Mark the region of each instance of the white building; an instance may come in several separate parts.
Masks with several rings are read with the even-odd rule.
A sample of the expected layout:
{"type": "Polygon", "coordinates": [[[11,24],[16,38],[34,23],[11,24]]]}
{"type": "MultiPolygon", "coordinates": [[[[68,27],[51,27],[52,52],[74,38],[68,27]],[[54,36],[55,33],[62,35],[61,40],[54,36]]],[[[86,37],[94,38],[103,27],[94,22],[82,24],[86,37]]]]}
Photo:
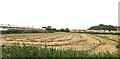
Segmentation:
{"type": "Polygon", "coordinates": [[[9,29],[14,29],[21,30],[27,32],[29,32],[33,30],[38,30],[36,31],[43,32],[47,30],[43,28],[34,28],[31,26],[20,26],[16,25],[4,24],[0,24],[0,31],[7,31],[9,29]]]}

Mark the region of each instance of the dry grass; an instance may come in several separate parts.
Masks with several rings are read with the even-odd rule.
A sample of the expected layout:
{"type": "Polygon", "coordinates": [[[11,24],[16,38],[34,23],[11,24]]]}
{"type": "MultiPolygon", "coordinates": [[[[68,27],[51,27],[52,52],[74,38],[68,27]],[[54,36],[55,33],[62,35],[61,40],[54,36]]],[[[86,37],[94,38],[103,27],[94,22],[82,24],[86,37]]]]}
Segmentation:
{"type": "MultiPolygon", "coordinates": [[[[116,53],[117,48],[115,47],[117,44],[117,42],[114,42],[106,38],[102,38],[95,35],[88,34],[72,33],[40,33],[36,34],[6,34],[2,35],[2,37],[0,39],[3,39],[2,44],[3,42],[3,45],[19,44],[23,45],[21,44],[31,45],[39,47],[46,47],[44,46],[60,49],[69,49],[80,50],[84,50],[92,52],[101,52],[108,51],[112,53],[116,53]]],[[[116,35],[114,38],[114,36],[110,36],[108,36],[113,38],[111,39],[116,39],[116,35]]]]}

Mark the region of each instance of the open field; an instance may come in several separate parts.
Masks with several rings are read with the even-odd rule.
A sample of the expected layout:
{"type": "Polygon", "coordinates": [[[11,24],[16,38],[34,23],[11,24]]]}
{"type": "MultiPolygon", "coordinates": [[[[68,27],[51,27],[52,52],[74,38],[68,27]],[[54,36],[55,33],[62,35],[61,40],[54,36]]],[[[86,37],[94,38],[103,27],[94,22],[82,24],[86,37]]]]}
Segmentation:
{"type": "Polygon", "coordinates": [[[28,45],[32,46],[30,45],[37,47],[42,47],[53,48],[61,50],[65,50],[69,49],[76,50],[89,51],[87,52],[98,54],[99,52],[102,53],[106,53],[108,52],[112,54],[116,54],[118,53],[118,49],[116,47],[118,44],[118,36],[116,35],[110,35],[106,34],[106,35],[99,34],[95,35],[97,34],[91,34],[75,33],[70,33],[58,32],[56,33],[44,33],[28,34],[7,34],[1,35],[0,39],[2,39],[2,45],[9,46],[13,44],[18,44],[22,46],[23,45],[28,45]]]}

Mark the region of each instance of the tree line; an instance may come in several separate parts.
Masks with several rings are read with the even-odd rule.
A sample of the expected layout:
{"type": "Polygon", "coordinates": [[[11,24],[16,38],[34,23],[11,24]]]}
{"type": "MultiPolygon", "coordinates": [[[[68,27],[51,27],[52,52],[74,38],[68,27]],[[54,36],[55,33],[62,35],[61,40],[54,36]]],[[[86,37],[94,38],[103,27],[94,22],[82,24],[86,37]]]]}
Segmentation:
{"type": "Polygon", "coordinates": [[[62,28],[60,29],[52,28],[52,26],[49,26],[45,27],[41,27],[44,28],[48,31],[47,32],[51,33],[56,32],[69,32],[71,30],[68,28],[64,28],[66,29],[62,28]]]}
{"type": "MultiPolygon", "coordinates": [[[[120,27],[111,25],[108,25],[100,24],[96,26],[92,26],[86,30],[110,30],[108,31],[115,30],[120,30],[120,27]]],[[[64,28],[66,29],[62,28],[60,29],[52,28],[52,26],[49,26],[45,27],[41,27],[47,30],[43,33],[49,33],[60,32],[70,32],[70,29],[68,28],[64,28]]],[[[14,33],[41,33],[43,32],[41,32],[37,30],[32,30],[32,28],[30,32],[25,32],[21,30],[17,29],[9,29],[6,31],[2,31],[2,34],[6,34],[7,32],[7,34],[14,33]]]]}
{"type": "Polygon", "coordinates": [[[108,25],[100,24],[97,26],[93,26],[87,29],[90,30],[109,30],[109,31],[113,30],[117,30],[119,27],[120,29],[120,27],[115,26],[111,25],[108,25]]]}

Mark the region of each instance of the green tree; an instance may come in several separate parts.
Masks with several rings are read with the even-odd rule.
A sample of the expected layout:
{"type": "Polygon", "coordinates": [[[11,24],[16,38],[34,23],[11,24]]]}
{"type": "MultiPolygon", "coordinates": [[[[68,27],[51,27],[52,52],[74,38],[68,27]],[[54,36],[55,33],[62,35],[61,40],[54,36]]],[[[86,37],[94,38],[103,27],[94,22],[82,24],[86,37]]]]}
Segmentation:
{"type": "Polygon", "coordinates": [[[109,31],[113,30],[117,30],[117,27],[116,26],[108,25],[101,24],[97,26],[93,26],[88,29],[89,30],[109,30],[109,31]]]}
{"type": "Polygon", "coordinates": [[[46,29],[46,27],[41,27],[44,28],[46,29]]]}
{"type": "Polygon", "coordinates": [[[50,30],[53,28],[51,26],[46,26],[48,27],[45,29],[50,30]]]}
{"type": "Polygon", "coordinates": [[[60,30],[61,32],[65,32],[65,31],[62,27],[60,30]]]}
{"type": "Polygon", "coordinates": [[[67,29],[66,27],[65,32],[69,32],[70,31],[68,27],[67,29]]]}

